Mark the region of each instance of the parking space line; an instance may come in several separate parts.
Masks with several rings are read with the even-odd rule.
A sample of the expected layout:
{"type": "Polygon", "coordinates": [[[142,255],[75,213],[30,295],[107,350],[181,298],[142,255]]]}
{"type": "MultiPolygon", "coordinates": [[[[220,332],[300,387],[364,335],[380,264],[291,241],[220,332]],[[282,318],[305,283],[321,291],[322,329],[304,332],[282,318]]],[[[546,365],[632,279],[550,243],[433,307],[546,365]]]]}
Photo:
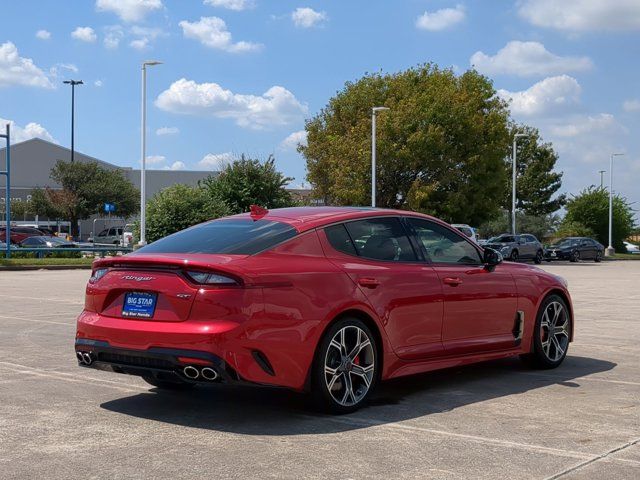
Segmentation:
{"type": "Polygon", "coordinates": [[[591,464],[605,459],[612,460],[620,460],[613,458],[607,458],[613,454],[619,452],[639,443],[640,443],[640,438],[639,438],[619,446],[612,449],[591,459],[581,462],[558,473],[546,478],[545,480],[555,480],[575,471],[583,468],[591,464]]]}
{"type": "MultiPolygon", "coordinates": [[[[388,428],[420,432],[456,438],[476,443],[488,445],[493,445],[530,451],[575,459],[589,460],[594,458],[593,454],[554,448],[531,444],[522,443],[488,437],[452,432],[408,425],[399,423],[387,423],[369,419],[362,419],[339,417],[327,417],[326,420],[337,423],[360,427],[364,426],[388,428]]],[[[303,416],[309,418],[316,418],[318,417],[303,416]]]]}
{"type": "Polygon", "coordinates": [[[108,387],[130,392],[147,391],[148,388],[141,386],[133,385],[123,382],[119,382],[91,377],[80,376],[73,374],[63,372],[42,370],[27,366],[4,361],[0,361],[0,368],[4,368],[8,371],[18,373],[45,377],[68,381],[75,383],[82,383],[108,387]]]}
{"type": "Polygon", "coordinates": [[[13,316],[0,315],[0,318],[21,321],[40,323],[53,324],[69,326],[75,327],[75,320],[73,323],[63,322],[59,322],[48,320],[44,320],[33,318],[28,318],[13,316]]]}

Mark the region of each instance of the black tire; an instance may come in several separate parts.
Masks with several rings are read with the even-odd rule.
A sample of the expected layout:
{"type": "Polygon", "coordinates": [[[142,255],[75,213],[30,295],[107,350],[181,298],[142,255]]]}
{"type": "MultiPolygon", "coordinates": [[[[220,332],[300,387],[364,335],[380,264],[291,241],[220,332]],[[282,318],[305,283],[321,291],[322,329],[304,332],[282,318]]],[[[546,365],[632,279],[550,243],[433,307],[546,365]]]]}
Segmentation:
{"type": "Polygon", "coordinates": [[[162,390],[183,391],[189,390],[196,386],[192,383],[190,383],[177,381],[177,382],[163,380],[159,380],[152,376],[142,376],[143,380],[155,387],[162,390]]]}
{"type": "Polygon", "coordinates": [[[542,250],[539,250],[534,258],[534,263],[537,264],[541,264],[543,260],[544,255],[542,250]]]}
{"type": "Polygon", "coordinates": [[[599,251],[598,251],[595,256],[594,260],[596,263],[600,263],[602,259],[602,253],[599,251]]]}
{"type": "Polygon", "coordinates": [[[570,262],[575,263],[579,261],[580,259],[580,252],[576,250],[577,251],[572,252],[570,256],[570,262]]]}
{"type": "Polygon", "coordinates": [[[509,260],[513,262],[517,262],[519,258],[519,255],[518,250],[513,249],[509,257],[509,260]]]}
{"type": "Polygon", "coordinates": [[[563,298],[556,294],[552,294],[545,298],[540,307],[536,317],[536,321],[533,334],[532,350],[529,354],[521,355],[522,360],[530,367],[541,369],[552,369],[558,367],[564,360],[567,354],[570,339],[573,326],[572,325],[571,316],[567,305],[563,298]],[[561,327],[564,332],[555,335],[556,339],[554,342],[549,333],[551,328],[556,326],[561,327]],[[558,318],[554,320],[553,315],[558,304],[563,310],[558,318]],[[563,320],[560,324],[556,322],[563,320]],[[547,313],[546,319],[545,312],[547,313]]]}
{"type": "Polygon", "coordinates": [[[359,409],[367,402],[378,383],[380,374],[381,354],[376,338],[364,322],[356,318],[346,317],[331,325],[319,343],[311,373],[311,394],[314,402],[319,409],[336,414],[343,414],[350,413],[359,409]],[[340,338],[340,333],[344,331],[343,343],[347,347],[338,349],[337,345],[341,342],[334,342],[334,337],[340,338]],[[351,355],[355,352],[358,339],[360,339],[359,349],[356,355],[351,355]],[[333,373],[327,372],[325,366],[332,369],[333,373]],[[339,402],[338,397],[342,397],[345,403],[339,402]],[[357,333],[358,328],[362,334],[357,333]],[[347,355],[342,354],[347,350],[347,355]]]}

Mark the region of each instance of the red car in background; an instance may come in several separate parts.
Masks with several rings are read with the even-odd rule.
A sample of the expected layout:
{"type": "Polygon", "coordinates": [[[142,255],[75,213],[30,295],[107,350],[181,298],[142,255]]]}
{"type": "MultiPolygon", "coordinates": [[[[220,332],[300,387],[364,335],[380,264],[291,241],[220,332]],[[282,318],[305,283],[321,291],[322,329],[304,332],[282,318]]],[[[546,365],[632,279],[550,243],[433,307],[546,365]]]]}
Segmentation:
{"type": "Polygon", "coordinates": [[[554,368],[562,363],[573,335],[572,305],[565,281],[534,266],[503,262],[499,252],[482,248],[442,221],[413,212],[362,208],[306,207],[269,210],[257,208],[248,213],[203,223],[164,238],[126,256],[96,260],[86,291],[85,309],[78,318],[75,348],[80,366],[142,376],[150,384],[160,388],[182,389],[213,382],[245,382],[308,391],[330,411],[342,413],[360,408],[380,381],[431,370],[519,355],[538,368],[554,368]]]}
{"type": "MultiPolygon", "coordinates": [[[[27,238],[34,236],[42,236],[46,234],[38,229],[32,227],[14,226],[10,226],[10,237],[11,243],[16,244],[20,243],[27,238]]],[[[0,227],[0,241],[6,242],[6,227],[0,227]]]]}

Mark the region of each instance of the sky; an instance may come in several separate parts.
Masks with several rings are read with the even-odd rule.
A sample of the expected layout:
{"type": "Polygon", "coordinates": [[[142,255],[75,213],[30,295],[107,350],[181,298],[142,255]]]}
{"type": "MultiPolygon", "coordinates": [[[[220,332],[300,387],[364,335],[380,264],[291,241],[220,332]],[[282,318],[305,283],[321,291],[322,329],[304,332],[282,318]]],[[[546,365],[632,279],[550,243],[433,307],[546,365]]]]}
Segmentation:
{"type": "Polygon", "coordinates": [[[564,172],[563,191],[571,194],[600,181],[600,170],[609,170],[610,153],[625,153],[615,158],[614,189],[640,207],[640,1],[634,0],[210,0],[28,0],[4,3],[0,31],[0,124],[11,121],[15,142],[37,137],[70,146],[70,87],[61,83],[66,79],[84,80],[76,89],[76,150],[120,166],[140,167],[141,62],[159,59],[164,64],[148,68],[147,154],[149,168],[164,169],[214,170],[242,153],[264,159],[273,153],[278,168],[293,179],[292,186],[305,185],[305,161],[296,151],[296,144],[305,141],[304,120],[316,114],[347,81],[355,81],[367,72],[395,72],[430,61],[460,73],[472,67],[493,79],[497,94],[510,101],[514,119],[540,129],[544,140],[552,143],[559,155],[558,169],[564,172]]]}

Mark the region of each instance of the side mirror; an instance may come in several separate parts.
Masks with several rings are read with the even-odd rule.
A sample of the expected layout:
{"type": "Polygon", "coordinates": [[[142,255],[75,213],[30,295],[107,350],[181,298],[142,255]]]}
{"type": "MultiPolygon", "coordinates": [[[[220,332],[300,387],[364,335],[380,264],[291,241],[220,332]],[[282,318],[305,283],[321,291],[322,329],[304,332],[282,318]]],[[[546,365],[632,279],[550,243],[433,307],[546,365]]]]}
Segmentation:
{"type": "Polygon", "coordinates": [[[492,268],[496,266],[503,262],[503,257],[501,253],[493,249],[489,248],[485,248],[484,251],[483,261],[487,268],[492,268]]]}

